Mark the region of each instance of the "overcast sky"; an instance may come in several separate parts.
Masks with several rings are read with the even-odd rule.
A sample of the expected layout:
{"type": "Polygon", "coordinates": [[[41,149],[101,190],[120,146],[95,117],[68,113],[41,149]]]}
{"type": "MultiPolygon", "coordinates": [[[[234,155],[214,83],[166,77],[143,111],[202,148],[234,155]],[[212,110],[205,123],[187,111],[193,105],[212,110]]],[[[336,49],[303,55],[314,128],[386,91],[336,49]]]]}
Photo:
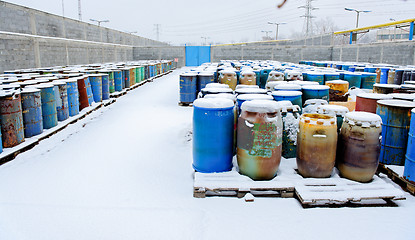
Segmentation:
{"type": "MultiPolygon", "coordinates": [[[[190,0],[148,0],[144,1],[124,0],[81,0],[82,20],[86,22],[93,23],[88,19],[107,20],[111,22],[101,24],[103,26],[127,32],[134,32],[138,35],[153,39],[157,38],[155,24],[159,24],[159,40],[177,45],[182,44],[204,44],[206,38],[207,43],[225,43],[247,41],[257,41],[267,34],[275,37],[275,26],[267,24],[267,22],[287,22],[279,27],[279,39],[292,37],[295,32],[299,33],[303,32],[304,18],[299,17],[305,13],[304,8],[298,8],[305,4],[307,0],[290,0],[281,8],[276,7],[284,0],[234,0],[230,1],[220,0],[206,0],[202,1],[190,0]],[[267,33],[262,31],[273,31],[267,33]]],[[[346,7],[361,10],[369,10],[373,12],[360,14],[359,27],[367,26],[389,22],[391,18],[397,20],[415,18],[415,0],[313,0],[312,6],[319,9],[312,11],[313,21],[317,23],[322,21],[331,22],[340,30],[344,30],[354,28],[356,23],[356,13],[343,10],[346,7]]],[[[10,2],[59,15],[63,14],[62,2],[64,6],[64,16],[78,20],[78,0],[8,0],[10,2]]]]}

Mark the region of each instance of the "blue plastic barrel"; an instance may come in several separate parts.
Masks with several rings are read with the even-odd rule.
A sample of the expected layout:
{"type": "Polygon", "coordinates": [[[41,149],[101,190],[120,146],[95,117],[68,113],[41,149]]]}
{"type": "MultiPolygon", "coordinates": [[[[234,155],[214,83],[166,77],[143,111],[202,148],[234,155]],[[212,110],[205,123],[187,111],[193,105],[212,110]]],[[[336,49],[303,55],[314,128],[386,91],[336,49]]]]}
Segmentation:
{"type": "Polygon", "coordinates": [[[100,74],[93,74],[88,76],[91,86],[92,90],[93,98],[95,102],[101,102],[102,100],[102,75],[100,74]]]}
{"type": "Polygon", "coordinates": [[[57,80],[52,82],[53,86],[54,85],[56,105],[57,109],[57,115],[58,121],[63,121],[69,118],[69,108],[66,82],[57,80]]]}
{"type": "Polygon", "coordinates": [[[302,101],[302,92],[300,91],[274,91],[273,90],[272,95],[276,101],[282,101],[286,100],[290,101],[293,105],[297,105],[301,108],[303,104],[302,101]]]}
{"type": "Polygon", "coordinates": [[[308,72],[307,75],[307,81],[312,81],[317,82],[321,85],[324,85],[324,73],[318,72],[308,72]]]}
{"type": "Polygon", "coordinates": [[[406,179],[410,181],[414,184],[415,184],[415,109],[412,109],[411,114],[411,120],[408,137],[408,141],[406,154],[405,158],[404,177],[406,179]]]}
{"type": "Polygon", "coordinates": [[[329,101],[329,86],[323,85],[304,85],[306,86],[302,86],[302,90],[303,96],[302,94],[303,105],[307,100],[312,99],[320,99],[324,100],[329,101]]]}
{"type": "Polygon", "coordinates": [[[339,80],[340,78],[340,74],[336,72],[331,72],[333,73],[324,73],[324,83],[328,82],[326,81],[339,80]]]}
{"type": "Polygon", "coordinates": [[[101,74],[102,84],[102,100],[108,100],[110,97],[110,92],[109,75],[107,74],[101,74]]]}
{"type": "Polygon", "coordinates": [[[214,81],[214,72],[210,72],[204,71],[205,72],[200,72],[198,75],[197,86],[197,90],[198,92],[206,86],[207,84],[215,82],[214,81]]]}
{"type": "Polygon", "coordinates": [[[374,67],[365,67],[364,70],[364,72],[375,73],[376,73],[376,69],[378,68],[374,67]]]}
{"type": "Polygon", "coordinates": [[[26,88],[21,91],[22,110],[24,129],[24,134],[26,138],[29,138],[36,135],[41,134],[43,130],[42,107],[41,109],[42,104],[41,99],[41,90],[34,88],[26,88]]]}
{"type": "Polygon", "coordinates": [[[77,79],[75,78],[70,78],[66,80],[65,81],[67,85],[68,102],[69,112],[69,116],[74,116],[78,114],[79,114],[79,95],[77,83],[77,79]]]}
{"type": "Polygon", "coordinates": [[[391,68],[381,68],[380,83],[383,84],[387,84],[388,82],[388,73],[390,69],[391,68]]]}
{"type": "Polygon", "coordinates": [[[375,84],[377,75],[376,73],[366,72],[362,72],[361,75],[361,88],[364,89],[373,89],[373,85],[375,84]]]}
{"type": "Polygon", "coordinates": [[[54,86],[51,84],[46,83],[42,84],[36,85],[36,88],[40,88],[41,92],[42,112],[43,126],[44,129],[49,129],[56,126],[58,123],[57,112],[54,86]]]}
{"type": "Polygon", "coordinates": [[[93,95],[92,90],[91,83],[90,85],[89,77],[85,77],[84,79],[86,91],[87,93],[88,101],[89,105],[93,105],[91,104],[94,103],[93,95]]]}
{"type": "Polygon", "coordinates": [[[208,98],[201,98],[194,101],[193,116],[193,167],[196,171],[205,173],[220,172],[228,171],[232,169],[234,130],[234,102],[228,99],[208,98]]]}
{"type": "Polygon", "coordinates": [[[376,112],[382,119],[382,138],[380,155],[379,160],[382,163],[386,164],[399,165],[403,166],[405,162],[405,155],[407,147],[410,122],[410,116],[412,108],[415,108],[415,103],[403,100],[378,100],[376,112]]]}
{"type": "Polygon", "coordinates": [[[356,73],[348,72],[344,74],[344,80],[349,82],[349,88],[354,87],[360,88],[361,86],[361,82],[362,82],[361,78],[361,74],[360,73],[356,73]]]}
{"type": "Polygon", "coordinates": [[[353,72],[355,72],[356,67],[354,66],[350,66],[348,70],[348,71],[353,72]]]}
{"type": "Polygon", "coordinates": [[[122,91],[123,87],[123,83],[122,85],[123,80],[122,71],[118,70],[114,70],[114,79],[115,91],[119,92],[122,91]]]}
{"type": "Polygon", "coordinates": [[[269,74],[273,69],[269,67],[265,67],[267,68],[263,68],[260,72],[260,76],[259,81],[257,81],[258,86],[263,89],[265,89],[265,87],[268,77],[269,74]]]}
{"type": "Polygon", "coordinates": [[[188,72],[189,73],[184,73],[180,75],[180,102],[188,104],[193,102],[197,97],[197,75],[196,73],[188,72]]]}

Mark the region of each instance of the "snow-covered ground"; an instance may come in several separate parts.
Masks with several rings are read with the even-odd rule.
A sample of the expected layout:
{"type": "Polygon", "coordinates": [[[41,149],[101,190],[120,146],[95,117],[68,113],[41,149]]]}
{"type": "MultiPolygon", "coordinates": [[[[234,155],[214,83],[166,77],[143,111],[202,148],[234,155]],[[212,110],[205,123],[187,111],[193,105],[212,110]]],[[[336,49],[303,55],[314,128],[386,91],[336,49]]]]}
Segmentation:
{"type": "Polygon", "coordinates": [[[185,69],[180,69],[130,92],[108,107],[99,109],[78,122],[66,128],[10,162],[0,166],[0,240],[19,239],[41,240],[58,239],[269,239],[415,239],[415,197],[405,193],[407,200],[397,201],[398,207],[343,208],[328,209],[324,208],[303,209],[297,200],[292,198],[258,198],[249,203],[237,198],[221,198],[215,197],[200,199],[193,198],[192,143],[190,133],[192,121],[192,107],[178,107],[179,91],[177,75],[185,69]]]}

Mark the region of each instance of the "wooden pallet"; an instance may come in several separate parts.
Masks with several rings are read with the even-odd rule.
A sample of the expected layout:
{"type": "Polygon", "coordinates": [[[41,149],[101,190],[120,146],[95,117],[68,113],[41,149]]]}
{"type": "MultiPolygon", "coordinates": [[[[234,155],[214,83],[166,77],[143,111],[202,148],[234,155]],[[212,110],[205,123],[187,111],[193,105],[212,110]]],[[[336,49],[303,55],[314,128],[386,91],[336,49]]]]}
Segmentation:
{"type": "Polygon", "coordinates": [[[291,182],[283,181],[279,181],[276,179],[268,181],[255,181],[234,171],[222,173],[212,173],[208,174],[195,172],[194,177],[194,181],[193,196],[196,198],[204,198],[208,196],[236,197],[240,198],[244,197],[247,193],[251,193],[254,197],[276,197],[289,198],[294,196],[294,187],[291,182]]]}
{"type": "Polygon", "coordinates": [[[126,94],[127,92],[125,89],[119,92],[114,92],[110,94],[110,98],[117,98],[122,96],[126,94]]]}
{"type": "Polygon", "coordinates": [[[103,100],[103,104],[105,107],[110,105],[116,102],[116,99],[111,99],[111,98],[107,100],[103,100]]]}
{"type": "Polygon", "coordinates": [[[387,175],[391,180],[397,184],[404,190],[415,196],[415,184],[406,179],[400,174],[398,173],[390,166],[385,165],[380,163],[378,167],[378,172],[387,175]]]}
{"type": "Polygon", "coordinates": [[[184,107],[193,107],[193,103],[191,103],[179,102],[178,105],[184,107]]]}
{"type": "Polygon", "coordinates": [[[342,178],[335,176],[330,178],[320,179],[306,178],[302,181],[296,182],[295,191],[296,197],[305,208],[314,207],[332,207],[355,206],[396,206],[396,204],[392,201],[405,199],[404,193],[400,190],[380,177],[375,175],[373,179],[370,183],[361,183],[342,178]]]}

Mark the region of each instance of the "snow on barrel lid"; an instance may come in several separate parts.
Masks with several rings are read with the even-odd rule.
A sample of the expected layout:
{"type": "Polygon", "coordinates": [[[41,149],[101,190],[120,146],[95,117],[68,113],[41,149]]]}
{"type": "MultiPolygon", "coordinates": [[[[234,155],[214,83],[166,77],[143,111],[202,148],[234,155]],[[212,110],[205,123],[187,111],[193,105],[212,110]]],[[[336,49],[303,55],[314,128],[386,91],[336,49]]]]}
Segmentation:
{"type": "Polygon", "coordinates": [[[379,100],[384,99],[392,99],[393,97],[389,95],[385,94],[375,93],[359,93],[357,96],[357,97],[369,99],[375,99],[379,100]]]}
{"type": "Polygon", "coordinates": [[[317,107],[317,110],[319,113],[333,115],[339,115],[344,116],[347,112],[348,114],[349,110],[347,107],[338,105],[321,105],[317,107]]]}
{"type": "Polygon", "coordinates": [[[274,101],[264,100],[254,100],[250,101],[246,101],[242,103],[241,108],[242,111],[246,111],[260,113],[272,113],[280,111],[281,107],[282,106],[278,103],[274,101]]]}
{"type": "Polygon", "coordinates": [[[56,86],[66,85],[66,82],[61,80],[56,80],[51,83],[56,86]]]}
{"type": "Polygon", "coordinates": [[[229,88],[204,88],[200,90],[202,91],[200,92],[205,93],[233,93],[233,90],[229,88]]]}
{"type": "Polygon", "coordinates": [[[393,94],[388,94],[394,98],[392,99],[398,99],[411,101],[415,100],[415,94],[403,93],[391,93],[393,94]]]}
{"type": "Polygon", "coordinates": [[[309,99],[305,101],[304,106],[309,105],[328,105],[328,102],[326,100],[320,99],[309,99]]]}
{"type": "Polygon", "coordinates": [[[214,74],[214,72],[212,71],[202,71],[201,73],[200,71],[198,75],[201,76],[213,76],[214,74]]]}
{"type": "Polygon", "coordinates": [[[235,95],[228,93],[220,93],[218,94],[208,94],[203,97],[206,98],[222,98],[229,99],[235,102],[236,98],[235,99],[235,95]]]}
{"type": "Polygon", "coordinates": [[[274,96],[301,96],[302,94],[302,92],[300,91],[273,91],[272,94],[274,96]]]}
{"type": "Polygon", "coordinates": [[[53,87],[53,85],[48,83],[40,83],[42,84],[34,85],[36,88],[44,89],[42,88],[49,88],[53,87]]]}
{"type": "Polygon", "coordinates": [[[238,95],[237,100],[245,101],[256,100],[274,100],[272,96],[265,94],[241,94],[243,95],[238,95]]]}
{"type": "Polygon", "coordinates": [[[181,76],[197,76],[197,72],[186,72],[181,74],[179,75],[181,76]]]}
{"type": "Polygon", "coordinates": [[[312,90],[328,90],[329,88],[329,86],[321,85],[306,85],[301,87],[303,88],[301,89],[312,90]]]}
{"type": "Polygon", "coordinates": [[[274,87],[275,90],[285,89],[286,91],[286,89],[297,90],[301,90],[301,86],[296,84],[281,83],[283,84],[278,84],[275,86],[274,87]]]}
{"type": "Polygon", "coordinates": [[[236,89],[235,92],[237,94],[266,94],[267,92],[267,90],[258,88],[238,88],[240,89],[236,89]]]}
{"type": "Polygon", "coordinates": [[[213,109],[220,108],[233,108],[234,106],[234,101],[224,98],[199,98],[194,101],[193,104],[194,107],[205,108],[213,109]]]}
{"type": "Polygon", "coordinates": [[[40,92],[41,90],[37,88],[32,86],[28,86],[28,87],[23,88],[21,91],[22,94],[29,93],[31,93],[40,92]]]}
{"type": "Polygon", "coordinates": [[[348,81],[340,80],[332,80],[330,81],[326,81],[326,85],[327,83],[332,84],[349,84],[349,82],[348,81]]]}
{"type": "MultiPolygon", "coordinates": [[[[257,85],[244,85],[240,84],[236,86],[236,89],[249,88],[259,89],[259,86],[257,85]]],[[[229,85],[224,84],[227,86],[229,85]]]]}
{"type": "Polygon", "coordinates": [[[310,85],[319,85],[319,83],[317,82],[311,81],[307,81],[295,80],[297,81],[292,81],[288,83],[291,84],[297,84],[301,86],[310,85]]]}
{"type": "Polygon", "coordinates": [[[381,126],[382,120],[380,116],[376,114],[367,112],[359,111],[353,111],[355,112],[350,112],[345,114],[344,119],[344,121],[350,124],[351,125],[360,125],[363,127],[375,127],[373,126],[379,127],[381,126]]]}
{"type": "Polygon", "coordinates": [[[77,78],[69,78],[64,80],[62,80],[68,83],[72,83],[77,82],[77,78]]]}
{"type": "Polygon", "coordinates": [[[395,88],[393,89],[397,88],[400,88],[400,86],[395,84],[383,84],[377,83],[372,86],[376,87],[389,88],[395,88]]]}
{"type": "Polygon", "coordinates": [[[378,100],[377,103],[381,105],[389,106],[393,107],[410,108],[415,108],[415,102],[405,101],[407,100],[397,100],[394,99],[390,100],[378,100]]]}
{"type": "Polygon", "coordinates": [[[205,88],[230,88],[229,85],[220,83],[210,83],[206,84],[205,88]]]}
{"type": "Polygon", "coordinates": [[[236,75],[236,72],[232,69],[225,69],[221,71],[220,72],[220,73],[225,74],[231,74],[236,75]]]}
{"type": "Polygon", "coordinates": [[[399,86],[403,89],[412,89],[410,90],[415,89],[415,85],[411,84],[403,84],[399,86]]]}

